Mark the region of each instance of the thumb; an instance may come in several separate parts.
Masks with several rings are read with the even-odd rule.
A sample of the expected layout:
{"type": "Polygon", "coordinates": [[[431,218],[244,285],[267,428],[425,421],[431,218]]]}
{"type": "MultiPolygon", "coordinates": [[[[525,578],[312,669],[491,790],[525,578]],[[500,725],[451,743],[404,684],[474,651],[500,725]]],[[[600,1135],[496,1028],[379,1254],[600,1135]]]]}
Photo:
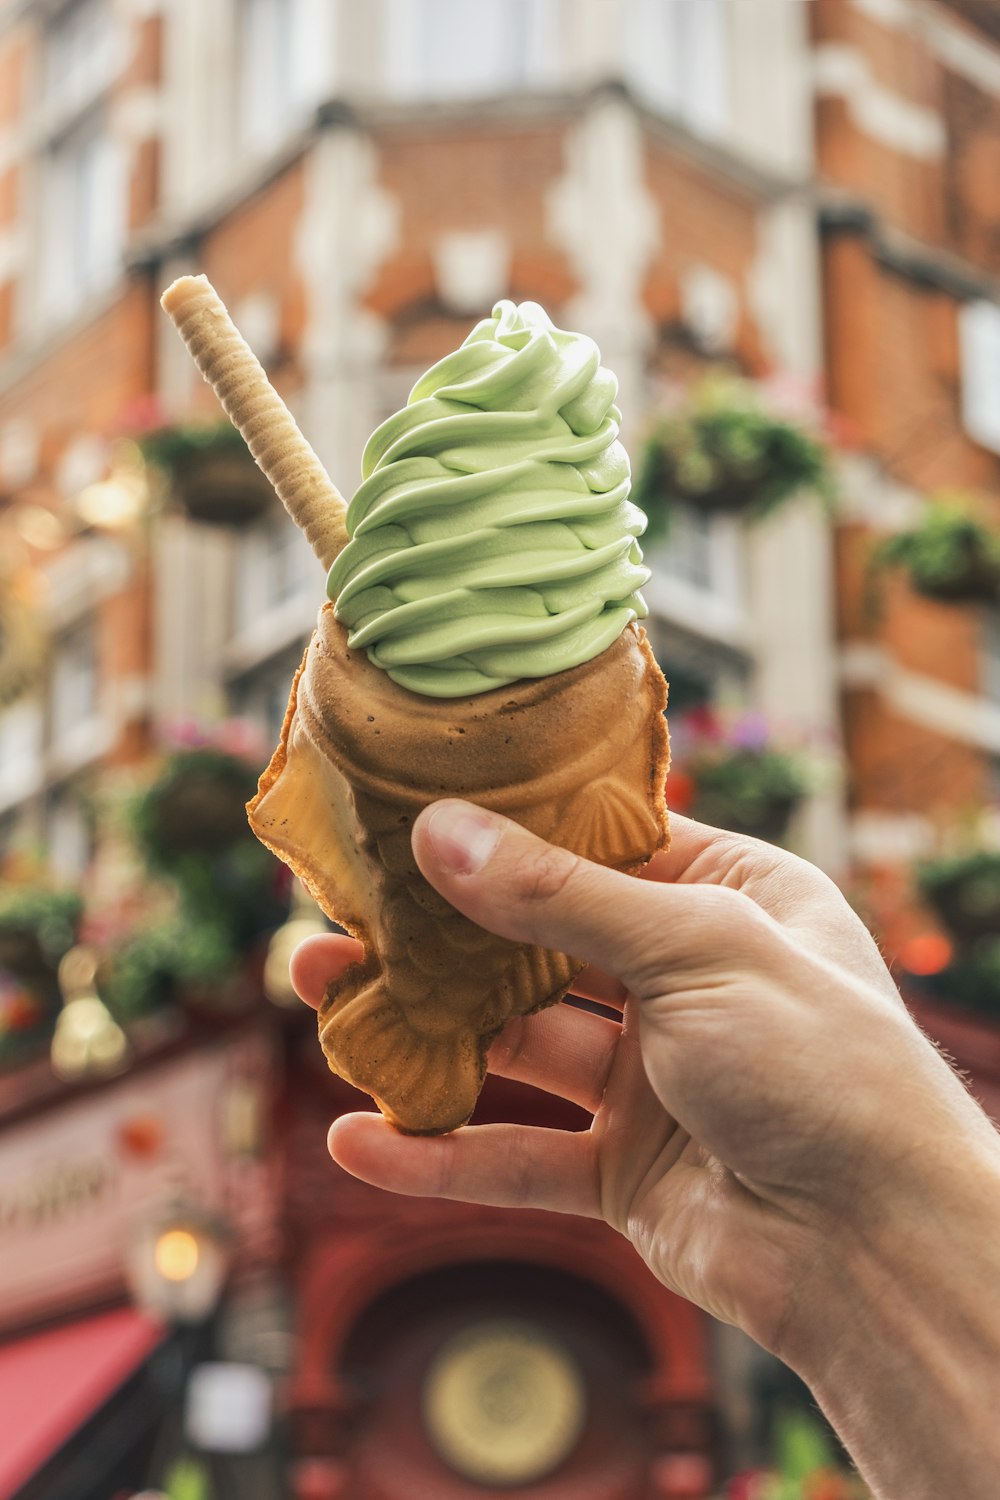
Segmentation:
{"type": "Polygon", "coordinates": [[[565,849],[546,843],[514,822],[469,803],[446,799],[423,810],[414,825],[411,845],[422,874],[453,906],[479,925],[506,938],[568,953],[622,980],[633,993],[643,997],[662,990],[666,971],[679,964],[702,961],[717,948],[720,923],[736,938],[743,919],[752,923],[753,902],[739,893],[721,886],[669,885],[645,881],[599,866],[565,849]]]}

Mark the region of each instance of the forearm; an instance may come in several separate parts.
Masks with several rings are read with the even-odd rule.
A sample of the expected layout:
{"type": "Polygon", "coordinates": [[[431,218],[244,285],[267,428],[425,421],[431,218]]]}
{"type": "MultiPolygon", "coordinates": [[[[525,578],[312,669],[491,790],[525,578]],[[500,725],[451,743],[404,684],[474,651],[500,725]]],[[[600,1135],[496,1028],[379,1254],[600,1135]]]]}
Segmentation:
{"type": "Polygon", "coordinates": [[[890,1226],[859,1226],[831,1251],[810,1293],[814,1310],[820,1297],[831,1315],[817,1320],[799,1346],[786,1354],[809,1385],[879,1500],[995,1500],[1000,1491],[1000,1232],[1000,1143],[972,1141],[962,1160],[928,1176],[923,1193],[914,1192],[896,1209],[890,1226]]]}

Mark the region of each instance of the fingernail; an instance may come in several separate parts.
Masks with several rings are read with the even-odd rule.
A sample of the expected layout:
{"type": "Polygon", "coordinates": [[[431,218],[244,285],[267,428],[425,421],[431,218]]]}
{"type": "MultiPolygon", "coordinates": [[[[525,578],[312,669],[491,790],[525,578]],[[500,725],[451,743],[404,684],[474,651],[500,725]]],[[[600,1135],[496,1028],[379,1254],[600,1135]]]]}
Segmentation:
{"type": "Polygon", "coordinates": [[[501,835],[502,823],[491,814],[470,804],[447,801],[433,805],[428,815],[426,829],[435,854],[443,869],[451,873],[470,875],[479,872],[493,854],[501,835]]]}

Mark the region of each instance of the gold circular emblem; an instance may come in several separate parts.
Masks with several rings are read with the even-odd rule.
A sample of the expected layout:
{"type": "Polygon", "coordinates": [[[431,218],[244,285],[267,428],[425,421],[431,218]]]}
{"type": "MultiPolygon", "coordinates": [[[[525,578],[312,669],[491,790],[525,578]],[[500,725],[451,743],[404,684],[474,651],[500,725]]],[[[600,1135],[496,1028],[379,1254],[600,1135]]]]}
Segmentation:
{"type": "Polygon", "coordinates": [[[424,1413],[428,1433],[441,1458],[464,1477],[484,1483],[517,1484],[537,1480],[556,1467],[575,1448],[584,1420],[587,1406],[583,1378],[569,1353],[548,1334],[531,1323],[514,1319],[481,1321],[462,1331],[441,1348],[431,1365],[424,1389],[424,1413]]]}

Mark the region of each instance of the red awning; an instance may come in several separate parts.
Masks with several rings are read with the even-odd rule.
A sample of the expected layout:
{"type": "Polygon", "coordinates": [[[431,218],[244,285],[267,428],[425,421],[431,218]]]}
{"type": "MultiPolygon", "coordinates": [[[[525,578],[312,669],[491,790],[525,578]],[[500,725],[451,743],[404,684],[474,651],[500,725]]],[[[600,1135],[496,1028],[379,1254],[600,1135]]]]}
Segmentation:
{"type": "Polygon", "coordinates": [[[163,1337],[162,1328],[132,1308],[122,1308],[78,1320],[0,1345],[0,1500],[8,1500],[137,1369],[163,1337]]]}

